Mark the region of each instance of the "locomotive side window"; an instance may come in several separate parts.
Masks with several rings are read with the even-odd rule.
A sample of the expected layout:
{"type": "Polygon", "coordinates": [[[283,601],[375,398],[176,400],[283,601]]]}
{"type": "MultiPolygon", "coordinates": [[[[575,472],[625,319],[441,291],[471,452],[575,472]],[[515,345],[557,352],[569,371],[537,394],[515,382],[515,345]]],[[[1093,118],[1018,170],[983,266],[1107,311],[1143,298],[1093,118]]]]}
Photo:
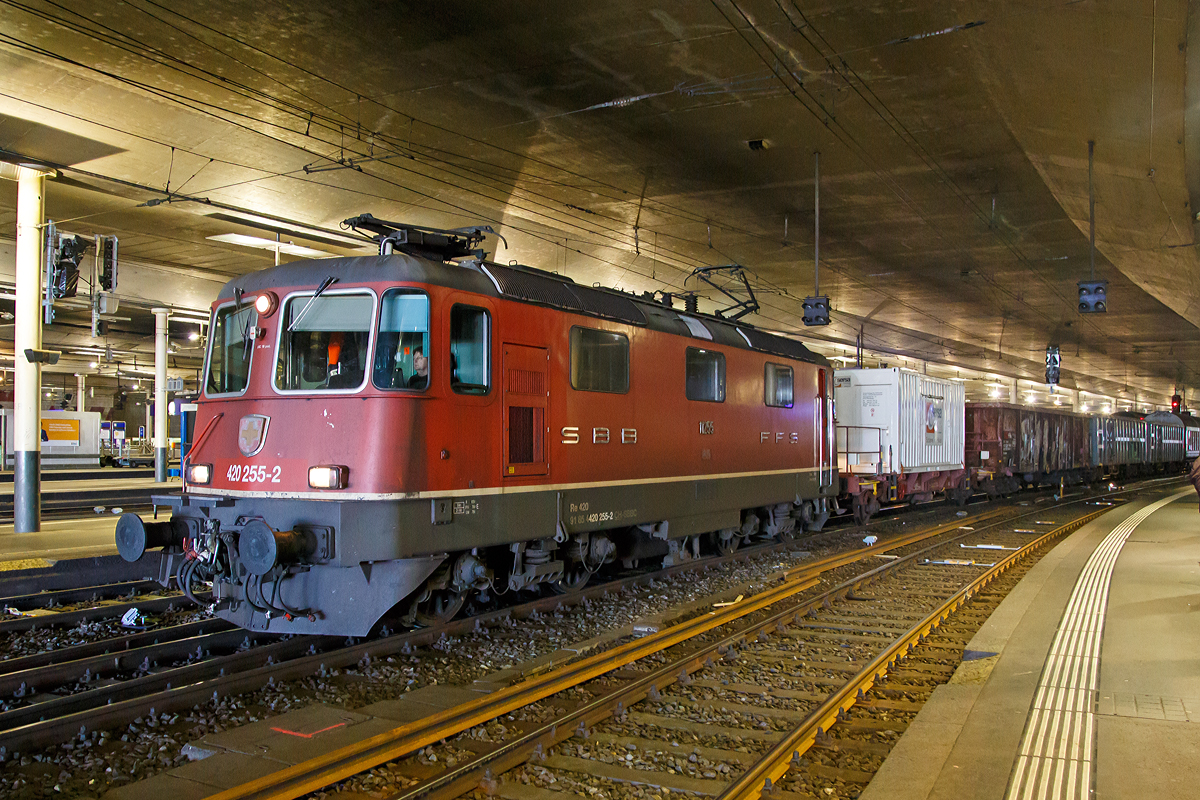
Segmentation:
{"type": "Polygon", "coordinates": [[[792,368],[787,366],[767,362],[765,366],[764,381],[764,401],[766,406],[789,408],[793,407],[794,377],[792,368]]]}
{"type": "Polygon", "coordinates": [[[455,304],[452,308],[450,318],[450,360],[451,386],[455,392],[466,394],[487,394],[490,384],[490,320],[487,310],[455,304]]]}
{"type": "Polygon", "coordinates": [[[725,356],[715,351],[688,347],[686,351],[686,397],[690,400],[713,402],[725,402],[725,356]]]}
{"type": "Polygon", "coordinates": [[[257,324],[258,315],[252,304],[244,305],[240,309],[233,303],[217,310],[210,342],[211,348],[205,392],[209,395],[236,394],[244,392],[247,385],[254,340],[252,332],[257,324]]]}
{"type": "Polygon", "coordinates": [[[378,341],[376,345],[373,370],[373,381],[375,386],[382,389],[404,389],[424,391],[429,386],[430,333],[428,296],[423,292],[407,289],[391,289],[384,293],[381,306],[378,341]]]}
{"type": "Polygon", "coordinates": [[[293,296],[287,300],[282,317],[275,385],[281,391],[310,391],[353,390],[361,387],[365,380],[367,355],[374,304],[372,296],[364,293],[326,294],[315,297],[311,294],[293,296]]]}
{"type": "Polygon", "coordinates": [[[572,326],[570,334],[570,355],[571,385],[575,390],[617,393],[627,393],[629,388],[629,341],[625,335],[606,331],[572,326]]]}

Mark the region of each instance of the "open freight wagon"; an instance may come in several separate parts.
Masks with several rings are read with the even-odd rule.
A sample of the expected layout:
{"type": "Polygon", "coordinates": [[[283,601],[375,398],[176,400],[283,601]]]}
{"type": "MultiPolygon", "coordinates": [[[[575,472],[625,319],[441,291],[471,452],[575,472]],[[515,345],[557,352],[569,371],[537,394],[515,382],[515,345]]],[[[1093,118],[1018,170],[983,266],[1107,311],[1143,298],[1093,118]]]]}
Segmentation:
{"type": "Polygon", "coordinates": [[[1077,484],[1089,479],[1092,467],[1089,442],[1089,417],[1066,410],[1030,408],[1006,403],[971,403],[966,406],[965,457],[972,481],[976,488],[992,497],[1013,492],[1026,485],[1051,484],[1077,484]]]}

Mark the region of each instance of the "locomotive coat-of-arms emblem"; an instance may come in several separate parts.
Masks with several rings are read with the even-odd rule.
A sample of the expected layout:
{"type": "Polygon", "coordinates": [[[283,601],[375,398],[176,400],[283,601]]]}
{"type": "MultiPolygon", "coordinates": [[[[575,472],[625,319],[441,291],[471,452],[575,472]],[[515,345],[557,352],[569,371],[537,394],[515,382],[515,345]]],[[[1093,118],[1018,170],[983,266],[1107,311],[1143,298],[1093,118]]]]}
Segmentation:
{"type": "Polygon", "coordinates": [[[241,453],[248,458],[260,452],[265,443],[269,417],[264,415],[252,414],[241,417],[239,425],[239,431],[238,442],[241,453]]]}

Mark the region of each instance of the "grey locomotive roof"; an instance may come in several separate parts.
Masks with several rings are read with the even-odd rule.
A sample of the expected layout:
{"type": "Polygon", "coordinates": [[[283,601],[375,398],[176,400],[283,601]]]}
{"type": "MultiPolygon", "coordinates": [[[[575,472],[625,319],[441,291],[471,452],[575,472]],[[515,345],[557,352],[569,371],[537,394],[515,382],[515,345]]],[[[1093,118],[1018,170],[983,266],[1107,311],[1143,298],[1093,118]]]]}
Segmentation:
{"type": "Polygon", "coordinates": [[[827,360],[796,341],[710,315],[684,312],[642,297],[620,291],[576,284],[569,278],[529,268],[474,261],[448,263],[397,253],[384,256],[368,256],[296,261],[241,276],[227,283],[220,292],[219,301],[232,300],[237,288],[250,295],[265,290],[313,289],[331,275],[338,277],[338,287],[381,282],[426,283],[497,298],[529,303],[694,338],[699,347],[708,340],[692,336],[681,315],[700,320],[711,333],[714,344],[766,352],[829,367],[827,360]]]}

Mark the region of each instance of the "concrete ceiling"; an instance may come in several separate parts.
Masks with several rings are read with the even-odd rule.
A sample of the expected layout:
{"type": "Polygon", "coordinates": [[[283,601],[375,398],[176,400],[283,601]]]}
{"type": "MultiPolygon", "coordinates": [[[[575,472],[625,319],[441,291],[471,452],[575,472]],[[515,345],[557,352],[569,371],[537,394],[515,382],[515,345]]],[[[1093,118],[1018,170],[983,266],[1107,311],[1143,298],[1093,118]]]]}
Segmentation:
{"type": "MultiPolygon", "coordinates": [[[[335,236],[341,219],[363,212],[438,228],[490,222],[506,237],[495,256],[634,291],[704,290],[689,273],[698,266],[735,263],[748,267],[762,309],[747,321],[807,339],[852,344],[861,329],[866,349],[984,374],[1040,379],[1045,346],[1062,346],[1064,386],[1163,404],[1175,388],[1200,386],[1200,278],[1193,209],[1200,200],[1196,59],[1188,60],[1191,20],[1185,2],[972,2],[740,0],[626,2],[246,3],[229,0],[86,2],[0,1],[0,149],[65,167],[48,191],[47,214],[75,233],[117,233],[122,253],[169,286],[187,282],[178,307],[203,308],[202,287],[272,263],[273,254],[206,239],[230,231],[293,242],[337,254],[359,252],[351,240],[335,236]],[[1076,313],[1076,282],[1089,276],[1087,141],[1095,141],[1096,275],[1109,281],[1110,311],[1100,316],[1076,313]],[[828,329],[803,329],[799,302],[813,291],[814,154],[820,152],[820,284],[836,311],[828,329]]],[[[0,183],[0,230],[13,231],[15,184],[0,183]]],[[[150,305],[134,289],[122,289],[128,308],[150,305]]]]}

